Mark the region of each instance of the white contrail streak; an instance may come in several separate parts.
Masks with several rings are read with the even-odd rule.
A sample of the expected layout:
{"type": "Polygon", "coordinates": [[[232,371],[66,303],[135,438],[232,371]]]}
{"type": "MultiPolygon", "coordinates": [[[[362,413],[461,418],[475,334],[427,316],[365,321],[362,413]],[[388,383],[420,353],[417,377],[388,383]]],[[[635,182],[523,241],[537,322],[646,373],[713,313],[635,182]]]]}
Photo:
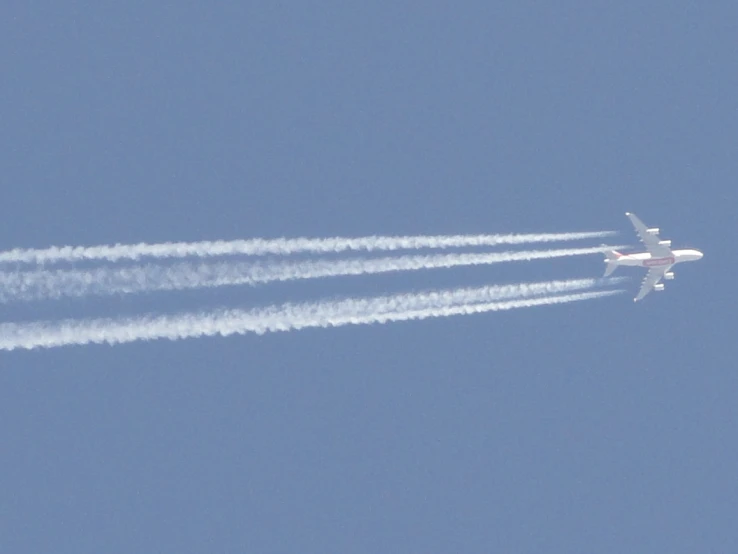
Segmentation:
{"type": "Polygon", "coordinates": [[[277,281],[371,274],[510,262],[584,255],[602,252],[606,247],[521,251],[514,252],[443,254],[342,260],[315,260],[292,262],[228,262],[193,264],[181,263],[168,266],[150,265],[136,267],[59,270],[45,270],[18,272],[0,272],[0,302],[36,300],[47,298],[72,297],[196,289],[238,285],[255,285],[277,281]]]}
{"type": "Polygon", "coordinates": [[[339,301],[276,306],[253,310],[226,310],[208,313],[189,313],[170,316],[148,316],[120,319],[67,320],[58,322],[20,323],[8,323],[0,325],[0,350],[47,348],[62,346],[106,343],[112,345],[142,340],[166,339],[173,340],[208,336],[287,331],[315,327],[326,328],[347,325],[381,323],[495,311],[587,300],[615,294],[621,291],[608,291],[528,298],[508,301],[490,301],[519,296],[532,296],[558,291],[573,290],[595,286],[601,280],[584,279],[580,280],[515,285],[389,296],[370,299],[350,299],[339,301]]]}
{"type": "Polygon", "coordinates": [[[385,251],[428,248],[443,248],[485,246],[578,240],[611,236],[615,232],[582,232],[576,233],[485,235],[415,236],[376,236],[353,238],[334,237],[330,238],[258,239],[225,241],[181,242],[154,244],[122,244],[85,247],[79,246],[50,247],[43,249],[16,249],[0,252],[0,263],[34,263],[73,262],[87,260],[105,260],[109,261],[134,260],[147,257],[158,258],[207,257],[233,255],[285,255],[299,253],[336,253],[350,250],[373,251],[385,251]]]}

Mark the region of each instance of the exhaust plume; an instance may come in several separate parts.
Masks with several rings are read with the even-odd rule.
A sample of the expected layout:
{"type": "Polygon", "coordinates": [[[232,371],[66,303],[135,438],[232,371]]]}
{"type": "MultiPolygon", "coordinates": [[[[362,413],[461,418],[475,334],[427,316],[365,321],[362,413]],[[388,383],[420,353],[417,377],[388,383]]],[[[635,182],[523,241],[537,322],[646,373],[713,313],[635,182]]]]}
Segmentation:
{"type": "Polygon", "coordinates": [[[421,255],[367,259],[295,261],[279,262],[227,262],[194,264],[180,263],[169,266],[154,265],[89,269],[45,270],[18,272],[0,272],[0,302],[23,301],[51,298],[125,294],[160,291],[172,291],[240,285],[256,285],[277,281],[371,274],[511,262],[584,255],[602,252],[609,247],[521,251],[513,252],[421,255]]]}
{"type": "Polygon", "coordinates": [[[350,250],[363,251],[386,251],[420,249],[443,249],[448,248],[579,240],[612,236],[616,232],[598,232],[531,234],[424,236],[376,236],[353,238],[336,237],[330,238],[259,239],[224,241],[176,242],[153,244],[121,244],[84,247],[80,246],[51,247],[43,249],[14,249],[0,253],[0,263],[37,263],[74,262],[88,260],[104,260],[112,262],[145,258],[159,258],[208,257],[234,255],[286,255],[300,253],[338,253],[350,250]]]}
{"type": "Polygon", "coordinates": [[[382,323],[495,311],[579,301],[613,295],[623,291],[605,291],[541,297],[537,295],[587,288],[612,281],[581,279],[569,281],[561,281],[397,295],[373,298],[299,304],[287,304],[252,310],[223,310],[214,312],[112,319],[66,320],[58,322],[8,323],[0,325],[0,350],[47,348],[60,346],[94,344],[120,344],[142,340],[166,339],[175,340],[207,336],[288,331],[312,327],[326,328],[347,325],[382,323]],[[499,299],[520,297],[524,298],[508,301],[499,299]]]}

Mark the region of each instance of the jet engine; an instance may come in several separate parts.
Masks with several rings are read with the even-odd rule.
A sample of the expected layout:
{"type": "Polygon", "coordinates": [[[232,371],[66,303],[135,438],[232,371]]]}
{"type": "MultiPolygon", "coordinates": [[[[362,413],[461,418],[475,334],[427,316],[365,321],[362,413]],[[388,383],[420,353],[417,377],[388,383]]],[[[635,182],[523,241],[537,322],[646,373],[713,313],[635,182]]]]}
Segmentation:
{"type": "Polygon", "coordinates": [[[676,277],[675,276],[673,272],[668,272],[664,273],[664,278],[667,280],[672,280],[676,277]]]}
{"type": "Polygon", "coordinates": [[[658,246],[663,246],[669,248],[671,247],[671,240],[660,240],[658,244],[660,245],[658,246]]]}
{"type": "Polygon", "coordinates": [[[665,287],[664,284],[659,283],[659,284],[654,285],[654,290],[659,292],[664,290],[665,287]]]}
{"type": "Polygon", "coordinates": [[[660,230],[659,228],[649,228],[651,229],[647,229],[646,232],[651,235],[658,235],[658,234],[660,230]]]}

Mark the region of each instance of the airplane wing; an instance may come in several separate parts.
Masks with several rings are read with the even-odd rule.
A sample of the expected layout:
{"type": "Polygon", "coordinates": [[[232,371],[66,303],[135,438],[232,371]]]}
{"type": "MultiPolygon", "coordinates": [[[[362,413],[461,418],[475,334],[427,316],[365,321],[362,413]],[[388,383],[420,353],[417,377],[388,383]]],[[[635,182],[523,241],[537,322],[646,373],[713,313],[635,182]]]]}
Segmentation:
{"type": "MultiPolygon", "coordinates": [[[[650,268],[643,280],[641,287],[637,295],[634,299],[634,303],[644,298],[649,293],[656,288],[660,281],[672,266],[650,268]]],[[[663,283],[659,286],[663,288],[663,283]]]]}
{"type": "Polygon", "coordinates": [[[654,257],[660,258],[673,256],[672,252],[668,245],[660,244],[661,240],[658,235],[659,229],[648,229],[644,223],[633,213],[626,213],[626,215],[631,221],[641,240],[650,254],[654,257]]]}

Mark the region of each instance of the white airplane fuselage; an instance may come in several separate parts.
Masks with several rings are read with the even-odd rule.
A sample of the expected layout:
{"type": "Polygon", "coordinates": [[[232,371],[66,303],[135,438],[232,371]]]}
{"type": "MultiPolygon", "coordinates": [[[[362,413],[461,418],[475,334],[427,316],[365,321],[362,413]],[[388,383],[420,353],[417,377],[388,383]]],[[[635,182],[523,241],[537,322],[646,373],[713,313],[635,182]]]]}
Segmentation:
{"type": "Polygon", "coordinates": [[[679,263],[699,260],[703,257],[703,253],[698,250],[692,249],[672,250],[672,256],[662,257],[654,257],[648,252],[629,254],[623,254],[615,259],[608,260],[609,262],[619,266],[637,266],[649,268],[666,266],[670,266],[679,263]]]}
{"type": "Polygon", "coordinates": [[[605,251],[605,270],[604,277],[609,277],[619,266],[632,266],[643,267],[648,270],[642,281],[640,289],[634,300],[636,302],[642,299],[651,291],[663,291],[665,287],[661,280],[671,280],[675,278],[675,274],[671,269],[675,264],[696,261],[703,258],[703,253],[695,249],[671,249],[671,240],[662,240],[659,236],[659,228],[648,228],[634,213],[626,212],[626,216],[630,219],[641,241],[646,246],[646,252],[624,254],[614,250],[605,251]]]}

